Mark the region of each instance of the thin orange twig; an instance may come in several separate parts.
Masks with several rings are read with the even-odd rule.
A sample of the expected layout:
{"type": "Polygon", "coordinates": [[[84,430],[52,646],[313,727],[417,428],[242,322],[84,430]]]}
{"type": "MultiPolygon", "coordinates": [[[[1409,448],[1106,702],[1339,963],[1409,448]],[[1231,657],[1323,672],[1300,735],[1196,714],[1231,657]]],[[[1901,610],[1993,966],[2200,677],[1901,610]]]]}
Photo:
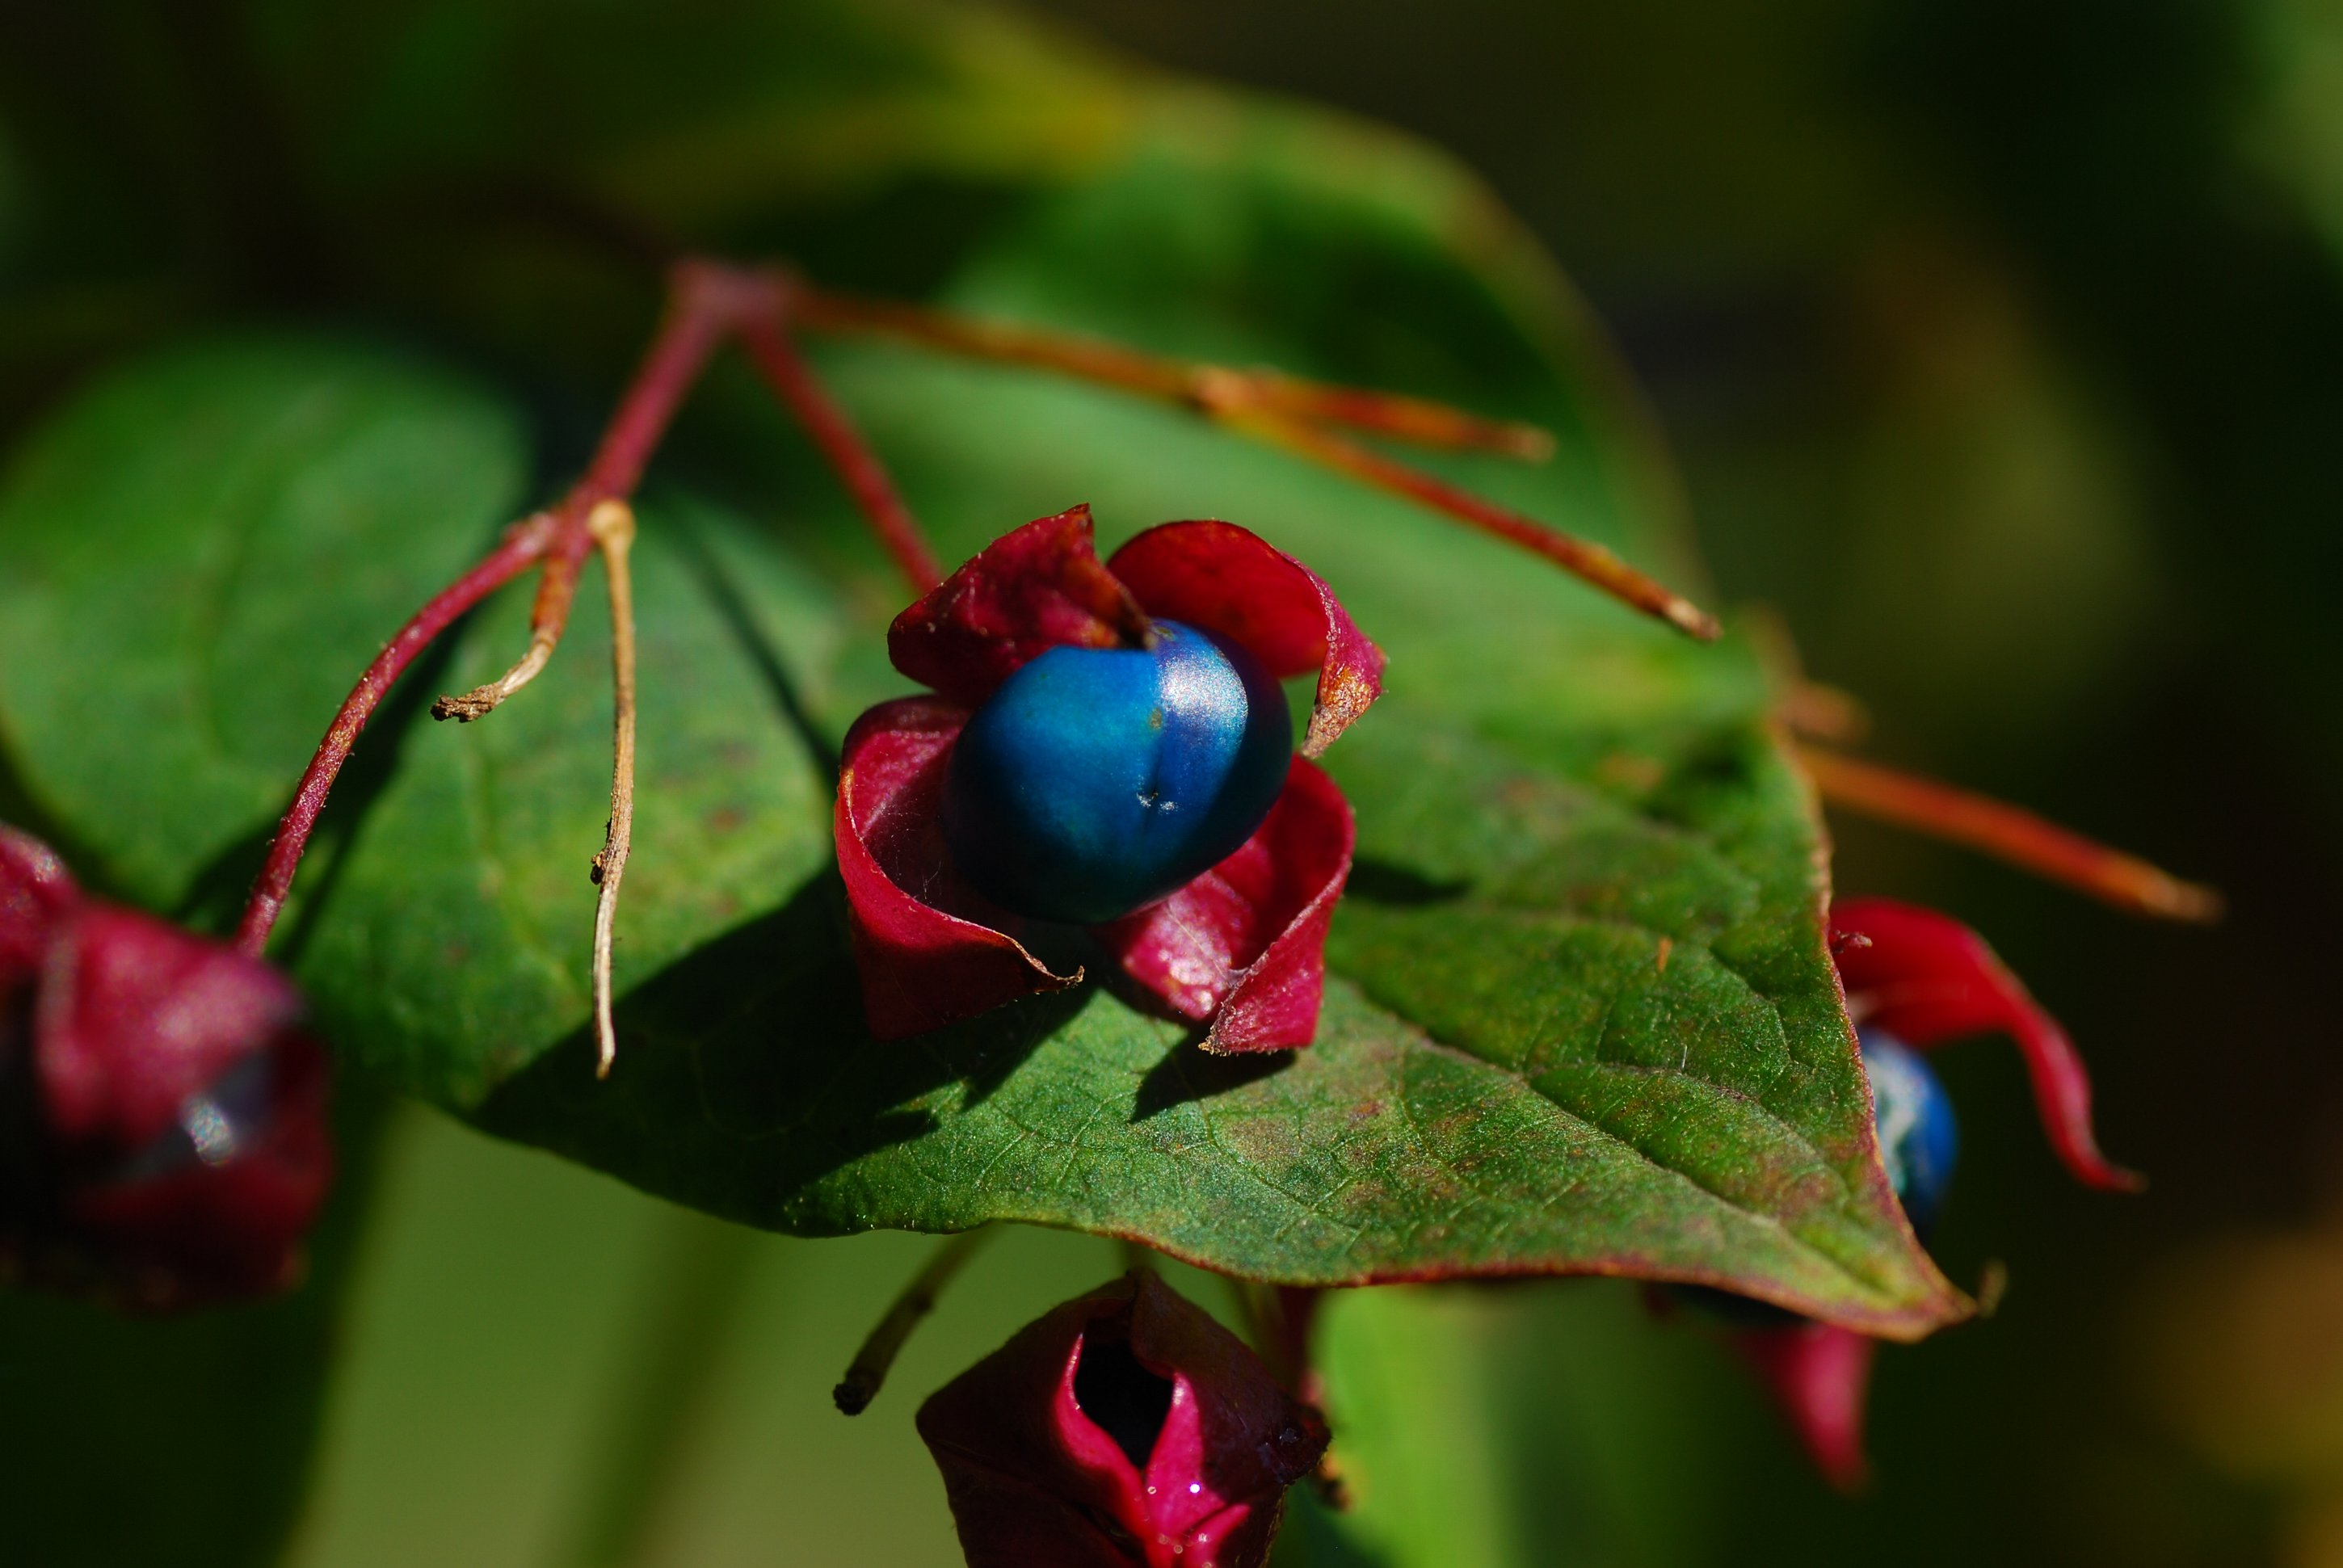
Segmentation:
{"type": "Polygon", "coordinates": [[[1799,745],[1796,753],[1826,802],[1976,849],[2133,912],[2177,920],[2208,922],[2220,918],[2224,901],[2217,890],[2174,877],[2145,860],[2095,841],[2021,808],[1944,783],[1814,746],[1799,745]]]}
{"type": "Polygon", "coordinates": [[[1701,640],[1715,640],[1722,631],[1717,620],[1694,604],[1626,563],[1608,548],[1553,528],[1304,420],[1241,405],[1213,413],[1222,423],[1254,435],[1382,488],[1412,499],[1548,559],[1629,607],[1661,619],[1701,640]]]}
{"type": "Polygon", "coordinates": [[[793,305],[793,319],[812,329],[885,335],[976,358],[1043,368],[1190,407],[1235,431],[1275,444],[1345,474],[1400,495],[1539,554],[1600,589],[1704,641],[1720,635],[1715,618],[1598,545],[1542,524],[1355,443],[1329,427],[1338,426],[1436,447],[1486,450],[1537,460],[1552,454],[1553,437],[1531,425],[1484,418],[1428,400],[1318,382],[1266,370],[1244,370],[1160,357],[1079,335],[976,320],[915,305],[831,293],[799,285],[793,305]]]}
{"type": "Polygon", "coordinates": [[[1200,407],[1212,401],[1236,399],[1273,412],[1342,425],[1441,447],[1487,450],[1529,460],[1544,460],[1555,447],[1550,433],[1527,423],[1484,418],[1442,404],[1396,394],[1314,381],[1267,369],[1243,370],[1156,356],[1081,335],[970,318],[913,304],[805,288],[800,289],[796,318],[809,329],[886,335],[968,357],[1047,369],[1145,396],[1200,407]]]}
{"type": "MultiPolygon", "coordinates": [[[[480,685],[461,695],[441,695],[428,710],[436,720],[453,719],[464,724],[485,716],[532,681],[546,668],[565,630],[583,558],[569,550],[550,555],[541,569],[538,591],[532,605],[529,645],[523,657],[496,680],[480,685]]],[[[559,522],[549,514],[538,515],[558,530],[559,522]]]]}

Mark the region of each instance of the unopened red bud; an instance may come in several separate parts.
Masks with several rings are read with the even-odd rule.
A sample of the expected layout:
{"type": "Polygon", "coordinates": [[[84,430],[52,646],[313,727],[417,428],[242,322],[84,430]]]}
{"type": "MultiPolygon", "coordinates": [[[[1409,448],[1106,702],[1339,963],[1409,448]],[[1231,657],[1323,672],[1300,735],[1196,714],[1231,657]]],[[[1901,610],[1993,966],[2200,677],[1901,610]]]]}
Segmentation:
{"type": "Polygon", "coordinates": [[[1266,1561],[1288,1487],[1315,1468],[1328,1438],[1318,1414],[1285,1392],[1243,1342],[1145,1271],[1053,1310],[930,1399],[917,1424],[942,1471],[965,1555],[974,1568],[1256,1568],[1266,1561]]]}
{"type": "Polygon", "coordinates": [[[325,1055],[298,1025],[303,1009],[296,990],[268,965],[147,915],[83,897],[54,854],[26,836],[0,827],[0,1112],[9,1121],[8,1152],[0,1168],[0,1255],[43,1283],[115,1295],[144,1307],[169,1307],[273,1291],[297,1276],[300,1241],[320,1206],[331,1175],[325,1055]]]}
{"type": "Polygon", "coordinates": [[[1876,1342],[1848,1329],[1827,1323],[1801,1321],[1741,1329],[1733,1337],[1735,1349],[1765,1384],[1818,1470],[1832,1485],[1845,1493],[1860,1490],[1870,1475],[1863,1441],[1865,1400],[1876,1342]]]}

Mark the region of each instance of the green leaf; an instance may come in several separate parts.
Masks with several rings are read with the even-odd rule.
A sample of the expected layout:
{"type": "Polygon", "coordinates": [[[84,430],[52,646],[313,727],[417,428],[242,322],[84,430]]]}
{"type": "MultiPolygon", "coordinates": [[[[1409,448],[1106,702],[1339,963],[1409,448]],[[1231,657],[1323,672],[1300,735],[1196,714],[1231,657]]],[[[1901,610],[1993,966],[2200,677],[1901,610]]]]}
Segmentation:
{"type": "Polygon", "coordinates": [[[73,808],[58,814],[105,854],[104,873],[135,898],[166,906],[184,898],[196,871],[273,818],[344,691],[393,629],[518,504],[528,467],[521,428],[501,405],[462,381],[387,355],[285,340],[169,355],[91,391],[26,449],[11,477],[5,521],[7,724],[35,743],[35,789],[73,808]]]}
{"type": "MultiPolygon", "coordinates": [[[[654,489],[638,549],[645,700],[637,845],[621,919],[622,1057],[610,1082],[594,1081],[583,1037],[588,855],[600,845],[608,741],[604,620],[586,607],[549,673],[484,723],[416,723],[419,700],[492,675],[522,648],[526,594],[509,593],[468,627],[362,749],[280,943],[347,1057],[481,1122],[719,1214],[809,1235],[1017,1219],[1131,1236],[1223,1271],[1304,1283],[1562,1271],[1710,1280],[1890,1335],[1919,1334],[1966,1308],[1902,1228],[1876,1163],[1864,1086],[1819,928],[1825,887],[1811,803],[1765,725],[1766,685],[1746,648],[1691,646],[1503,547],[1165,409],[1026,373],[939,362],[897,347],[839,343],[820,358],[950,558],[1027,518],[1089,499],[1111,537],[1174,515],[1231,516],[1318,567],[1392,656],[1391,696],[1329,758],[1361,816],[1361,868],[1336,926],[1321,1040],[1295,1058],[1223,1062],[1097,989],[1026,1003],[921,1040],[881,1046],[864,1037],[828,848],[830,746],[862,704],[896,689],[878,634],[899,602],[824,476],[739,378],[720,376],[680,439],[703,494],[654,489]]],[[[213,343],[124,369],[34,436],[0,501],[0,728],[35,799],[148,900],[216,909],[244,873],[336,690],[424,591],[527,504],[518,421],[491,393],[373,350],[315,342],[213,343]]],[[[1479,191],[1420,149],[1310,114],[1125,83],[1126,132],[1083,177],[1034,181],[935,266],[948,302],[1199,355],[1392,386],[1546,424],[1561,453],[1542,468],[1448,457],[1442,471],[1688,579],[1664,469],[1572,303],[1479,191]]],[[[840,256],[894,222],[882,201],[825,211],[840,256]]]]}

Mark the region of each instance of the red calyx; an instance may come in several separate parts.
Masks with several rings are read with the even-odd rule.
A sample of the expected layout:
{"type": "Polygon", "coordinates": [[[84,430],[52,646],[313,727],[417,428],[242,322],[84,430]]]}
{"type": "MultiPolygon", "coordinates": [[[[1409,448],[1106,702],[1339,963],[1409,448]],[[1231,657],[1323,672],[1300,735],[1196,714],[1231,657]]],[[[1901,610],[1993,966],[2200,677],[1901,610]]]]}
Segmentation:
{"type": "Polygon", "coordinates": [[[302,1005],[290,985],[266,965],[163,921],[82,896],[53,853],[26,836],[0,827],[0,1086],[25,1135],[0,1177],[0,1247],[40,1280],[121,1294],[138,1306],[170,1307],[275,1290],[297,1275],[299,1245],[331,1179],[325,1056],[297,1025],[302,1005]]]}
{"type": "Polygon", "coordinates": [[[1121,581],[1152,617],[1182,621],[1226,637],[1251,650],[1280,679],[1316,669],[1318,678],[1313,710],[1302,747],[1303,756],[1316,758],[1379,697],[1385,656],[1357,628],[1322,578],[1247,530],[1226,522],[1206,520],[1161,525],[1134,537],[1111,558],[1106,569],[1121,581]]]}
{"type": "Polygon", "coordinates": [[[1296,757],[1283,792],[1259,830],[1236,852],[1163,900],[1097,930],[1095,934],[1131,978],[1180,1016],[1210,1025],[1203,1049],[1226,1053],[1300,1048],[1312,1041],[1323,994],[1323,941],[1355,849],[1355,826],[1348,803],[1330,778],[1309,760],[1296,757]]]}
{"type": "Polygon", "coordinates": [[[890,661],[904,674],[965,705],[978,705],[1017,668],[1053,646],[1103,648],[1140,645],[1150,636],[1150,616],[1094,551],[1090,508],[1080,506],[1004,534],[897,618],[888,633],[890,661]]]}
{"type": "Polygon", "coordinates": [[[1253,1568],[1266,1562],[1288,1487],[1312,1472],[1328,1442],[1322,1421],[1280,1387],[1245,1344],[1143,1270],[1052,1311],[930,1398],[919,1412],[918,1427],[941,1470],[967,1560],[976,1568],[1253,1568]]]}
{"type": "Polygon", "coordinates": [[[1864,1444],[1864,1422],[1868,1384],[1877,1342],[1852,1330],[1822,1322],[1802,1322],[1780,1325],[1742,1329],[1731,1335],[1735,1349],[1765,1385],[1824,1478],[1842,1492],[1856,1492],[1868,1481],[1869,1468],[1864,1444]]]}
{"type": "MultiPolygon", "coordinates": [[[[2107,1162],[2098,1152],[2091,1123],[2089,1079],[2069,1038],[1975,930],[1937,911],[1885,898],[1838,900],[1830,912],[1828,939],[1853,1018],[1922,1050],[1956,1038],[1987,1032],[2008,1033],[2024,1053],[2046,1133],[2064,1163],[2085,1184],[2106,1190],[2137,1190],[2143,1179],[2107,1162]]],[[[1816,1322],[1736,1330],[1731,1342],[1763,1382],[1825,1477],[1843,1491],[1855,1491],[1868,1478],[1863,1439],[1865,1402],[1876,1342],[1849,1330],[1816,1322]]]]}
{"type": "Polygon", "coordinates": [[[1885,898],[1839,900],[1831,910],[1830,936],[1851,1014],[1859,1024],[1873,1025],[1921,1050],[1952,1039],[1986,1032],[2005,1032],[2016,1041],[2025,1060],[2046,1135],[2063,1163],[2084,1185],[2108,1191],[2137,1191],[2146,1179],[2108,1162],[2099,1151],[2092,1125],[2090,1080],[2071,1039],[1973,930],[1936,911],[1885,898]]]}
{"type": "MultiPolygon", "coordinates": [[[[1170,522],[1137,536],[1104,564],[1095,555],[1089,508],[1079,507],[1006,534],[898,618],[889,635],[895,667],[942,695],[881,704],[860,719],[846,744],[834,826],[870,1028],[882,1040],[916,1034],[1081,979],[1053,972],[1022,945],[1023,922],[980,898],[953,872],[937,819],[949,749],[972,710],[1018,668],[1052,646],[1110,647],[1143,641],[1155,617],[1184,621],[1238,642],[1280,678],[1316,669],[1319,686],[1304,753],[1321,751],[1379,695],[1383,659],[1317,576],[1243,528],[1218,521],[1170,522]]],[[[1221,1052],[1267,1051],[1307,1046],[1314,1033],[1322,990],[1325,930],[1349,870],[1355,834],[1348,805],[1324,773],[1299,759],[1269,817],[1241,849],[1161,903],[1092,930],[1131,980],[1178,1016],[1210,1024],[1205,1048],[1221,1052]]]]}
{"type": "Polygon", "coordinates": [[[939,699],[914,697],[878,705],[858,719],[845,743],[833,830],[848,896],[852,941],[871,1032],[885,1040],[920,1034],[1035,992],[1063,989],[1080,981],[1081,974],[1055,975],[1012,935],[1024,923],[970,890],[951,868],[940,823],[940,802],[950,747],[968,718],[969,709],[939,699]]]}

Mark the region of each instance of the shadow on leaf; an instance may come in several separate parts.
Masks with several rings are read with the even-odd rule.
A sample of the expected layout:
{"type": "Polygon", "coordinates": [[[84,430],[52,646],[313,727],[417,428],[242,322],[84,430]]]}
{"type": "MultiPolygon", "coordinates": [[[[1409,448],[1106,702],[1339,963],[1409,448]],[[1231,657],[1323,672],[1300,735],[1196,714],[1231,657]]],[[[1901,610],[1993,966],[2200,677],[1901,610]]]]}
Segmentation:
{"type": "Polygon", "coordinates": [[[705,525],[697,521],[689,508],[677,508],[674,518],[665,518],[668,543],[685,562],[727,629],[767,688],[777,709],[827,776],[835,778],[841,764],[837,747],[817,721],[800,687],[731,576],[718,558],[705,534],[705,525]]]}
{"type": "Polygon", "coordinates": [[[608,1081],[596,1081],[591,1031],[581,1030],[547,1050],[496,1090],[474,1117],[485,1129],[618,1173],[647,1191],[749,1224],[779,1225],[789,1197],[867,1154],[931,1133],[943,1119],[981,1103],[1091,1000],[1089,988],[1029,999],[920,1038],[880,1042],[868,1035],[836,878],[827,874],[806,882],[783,908],[739,928],[679,960],[623,997],[618,1008],[618,1060],[608,1081]]]}
{"type": "Polygon", "coordinates": [[[1453,902],[1464,898],[1471,889],[1471,882],[1463,879],[1433,879],[1393,862],[1362,857],[1353,865],[1344,890],[1346,896],[1369,903],[1404,907],[1417,907],[1453,902]]]}
{"type": "Polygon", "coordinates": [[[1298,1054],[1291,1050],[1226,1055],[1209,1054],[1196,1048],[1207,1031],[1200,1025],[1162,1057],[1141,1079],[1129,1121],[1134,1125],[1182,1105],[1198,1102],[1264,1080],[1292,1067],[1298,1054]]]}
{"type": "MultiPolygon", "coordinates": [[[[327,809],[319,816],[303,859],[298,898],[270,947],[271,960],[288,970],[297,967],[322,913],[329,906],[351,858],[347,852],[366,816],[397,773],[407,739],[441,689],[468,616],[419,656],[386,697],[367,726],[363,742],[352,749],[337,778],[327,809]]],[[[233,930],[281,823],[273,817],[216,853],[196,873],[171,918],[196,929],[225,932],[233,930]]]]}

